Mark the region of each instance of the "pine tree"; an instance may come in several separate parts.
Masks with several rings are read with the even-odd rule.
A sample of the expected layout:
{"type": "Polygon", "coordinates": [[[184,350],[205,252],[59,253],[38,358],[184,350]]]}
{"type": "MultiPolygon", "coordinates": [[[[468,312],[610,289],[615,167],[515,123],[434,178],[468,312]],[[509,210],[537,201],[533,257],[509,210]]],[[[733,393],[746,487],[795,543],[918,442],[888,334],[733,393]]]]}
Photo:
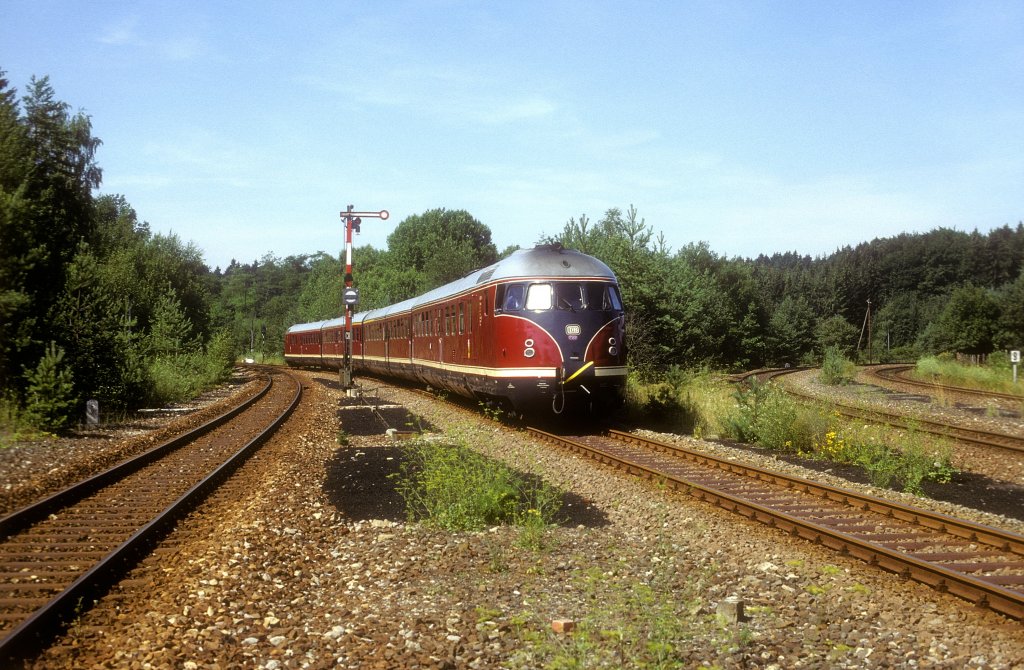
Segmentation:
{"type": "Polygon", "coordinates": [[[50,430],[59,430],[68,423],[76,401],[73,387],[71,370],[63,364],[64,358],[64,350],[51,341],[46,350],[45,354],[34,370],[26,371],[27,389],[26,413],[31,423],[39,428],[50,430]]]}

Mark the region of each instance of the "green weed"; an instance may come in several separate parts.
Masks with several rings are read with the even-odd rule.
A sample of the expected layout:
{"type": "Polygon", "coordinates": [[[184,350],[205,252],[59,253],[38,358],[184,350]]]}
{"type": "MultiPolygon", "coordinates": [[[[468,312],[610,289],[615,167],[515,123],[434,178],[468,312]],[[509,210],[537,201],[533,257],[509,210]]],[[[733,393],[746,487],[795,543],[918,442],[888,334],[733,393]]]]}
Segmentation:
{"type": "Polygon", "coordinates": [[[490,459],[457,442],[448,443],[417,441],[406,446],[399,472],[392,475],[398,491],[405,501],[408,518],[451,530],[478,530],[498,524],[516,525],[522,529],[521,541],[532,548],[542,546],[542,534],[560,513],[563,491],[535,477],[521,475],[502,463],[490,459]]]}
{"type": "Polygon", "coordinates": [[[908,493],[923,495],[923,482],[949,483],[956,471],[951,462],[951,450],[947,443],[934,441],[914,430],[898,433],[879,427],[859,427],[847,425],[833,425],[813,445],[810,451],[801,453],[807,456],[837,463],[855,465],[864,469],[873,485],[885,488],[899,488],[908,493]],[[899,447],[890,446],[890,442],[895,442],[899,447]]]}
{"type": "Polygon", "coordinates": [[[1002,352],[997,352],[990,355],[986,363],[981,365],[971,365],[941,357],[927,357],[919,360],[911,377],[924,381],[936,381],[947,384],[998,392],[1014,394],[1024,397],[1024,385],[1019,383],[1015,385],[1012,380],[1012,371],[1008,356],[1002,352]]]}
{"type": "Polygon", "coordinates": [[[577,618],[575,629],[569,634],[561,635],[551,632],[548,621],[539,617],[518,617],[513,629],[521,642],[510,663],[512,668],[535,668],[558,669],[635,667],[640,668],[669,668],[686,667],[684,659],[696,649],[706,658],[704,667],[712,663],[717,654],[730,654],[754,641],[753,633],[745,626],[727,626],[717,616],[706,612],[701,594],[715,571],[680,574],[676,565],[669,560],[661,563],[646,577],[639,579],[619,579],[617,572],[607,573],[595,568],[582,571],[574,577],[572,585],[591,606],[577,618]]]}
{"type": "Polygon", "coordinates": [[[766,448],[788,453],[797,453],[809,450],[827,424],[818,412],[800,405],[776,385],[752,383],[748,388],[737,389],[734,396],[736,403],[727,421],[727,435],[741,442],[754,442],[766,448]]]}
{"type": "Polygon", "coordinates": [[[626,398],[627,413],[633,420],[681,433],[691,433],[697,437],[721,435],[723,431],[723,422],[731,407],[731,385],[715,379],[706,371],[686,371],[674,366],[663,374],[651,379],[643,380],[636,374],[631,373],[627,381],[626,398]]]}
{"type": "Polygon", "coordinates": [[[839,348],[835,346],[830,346],[825,351],[824,357],[819,378],[822,383],[828,385],[846,385],[853,381],[856,369],[855,364],[844,356],[839,348]]]}

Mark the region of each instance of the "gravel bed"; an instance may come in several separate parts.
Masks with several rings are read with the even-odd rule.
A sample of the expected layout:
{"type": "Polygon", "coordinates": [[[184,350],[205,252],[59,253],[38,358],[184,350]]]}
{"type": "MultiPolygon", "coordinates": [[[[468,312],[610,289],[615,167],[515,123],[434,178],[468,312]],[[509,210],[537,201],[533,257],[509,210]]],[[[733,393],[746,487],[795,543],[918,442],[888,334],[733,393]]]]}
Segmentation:
{"type": "MultiPolygon", "coordinates": [[[[159,555],[86,614],[32,668],[469,668],[636,667],[641,659],[664,652],[663,667],[782,668],[1024,668],[1024,626],[945,595],[647,483],[530,440],[521,433],[481,421],[413,393],[372,382],[385,405],[402,405],[420,423],[567,490],[566,522],[548,531],[541,549],[525,548],[518,530],[502,526],[477,533],[450,533],[407,522],[389,475],[402,458],[401,444],[388,440],[376,415],[338,408],[343,396],[332,373],[300,373],[305,379],[304,402],[285,427],[240,474],[235,484],[181,524],[159,555]],[[731,597],[743,604],[743,617],[733,623],[731,597]],[[555,633],[565,620],[573,632],[555,633]],[[346,444],[338,444],[340,418],[346,444]]],[[[400,428],[406,419],[399,409],[385,406],[379,411],[400,428]]],[[[702,448],[721,450],[728,446],[705,443],[702,448]]]]}
{"type": "Polygon", "coordinates": [[[0,472],[3,476],[0,497],[0,516],[27,505],[76,482],[147,450],[220,414],[235,398],[252,396],[262,387],[253,370],[238,369],[229,382],[192,401],[156,410],[144,411],[126,420],[89,427],[80,426],[65,435],[52,435],[40,440],[16,442],[0,450],[0,472]]]}

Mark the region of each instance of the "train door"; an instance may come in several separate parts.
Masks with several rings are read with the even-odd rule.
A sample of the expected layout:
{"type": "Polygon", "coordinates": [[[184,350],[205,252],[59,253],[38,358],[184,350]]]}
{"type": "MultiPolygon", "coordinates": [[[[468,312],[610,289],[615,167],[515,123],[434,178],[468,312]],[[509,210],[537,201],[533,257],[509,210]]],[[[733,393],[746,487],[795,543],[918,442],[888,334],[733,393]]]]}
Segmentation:
{"type": "Polygon", "coordinates": [[[406,345],[406,351],[405,362],[407,366],[407,370],[412,373],[414,369],[413,365],[414,353],[415,330],[416,324],[416,315],[411,311],[403,321],[404,332],[406,345]]]}

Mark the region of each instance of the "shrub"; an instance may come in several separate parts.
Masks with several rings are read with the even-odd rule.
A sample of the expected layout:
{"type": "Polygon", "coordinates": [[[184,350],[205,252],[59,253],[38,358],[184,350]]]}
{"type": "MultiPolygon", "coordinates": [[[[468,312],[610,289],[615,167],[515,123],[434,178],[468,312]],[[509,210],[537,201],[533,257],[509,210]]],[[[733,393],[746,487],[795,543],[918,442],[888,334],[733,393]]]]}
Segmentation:
{"type": "Polygon", "coordinates": [[[631,372],[627,379],[626,398],[627,413],[635,420],[656,424],[665,428],[671,428],[679,422],[680,409],[676,402],[676,390],[669,384],[663,381],[643,382],[635,373],[631,372]]]}
{"type": "Polygon", "coordinates": [[[827,428],[827,421],[814,409],[801,406],[776,385],[753,382],[748,388],[740,388],[734,395],[736,403],[726,422],[728,435],[740,442],[756,443],[760,446],[782,452],[801,452],[810,450],[827,428]]]}
{"type": "Polygon", "coordinates": [[[821,382],[827,385],[844,385],[853,382],[855,371],[855,365],[843,355],[839,348],[834,346],[826,348],[819,378],[821,382]]]}
{"type": "Polygon", "coordinates": [[[641,382],[632,372],[628,380],[626,393],[628,413],[633,419],[668,430],[693,434],[697,436],[723,433],[726,419],[731,410],[731,385],[716,380],[706,371],[684,371],[675,366],[655,381],[641,382]]]}
{"type": "Polygon", "coordinates": [[[923,483],[929,481],[948,484],[956,470],[951,464],[950,450],[947,444],[927,445],[921,435],[915,431],[900,434],[899,441],[902,446],[898,449],[887,445],[886,429],[878,427],[856,429],[831,426],[805,455],[836,463],[856,465],[864,469],[871,483],[878,487],[898,489],[921,496],[923,483]]]}
{"type": "Polygon", "coordinates": [[[956,469],[951,465],[950,450],[946,444],[925,444],[920,434],[913,431],[899,434],[900,449],[889,446],[890,433],[883,427],[854,427],[838,424],[839,415],[827,416],[815,408],[800,406],[775,385],[754,384],[735,393],[736,405],[728,421],[729,435],[739,441],[756,443],[765,448],[863,468],[872,484],[880,487],[897,488],[920,496],[923,482],[930,481],[948,483],[956,469]]]}
{"type": "Polygon", "coordinates": [[[225,331],[219,331],[213,335],[206,346],[204,378],[203,383],[207,386],[215,385],[229,378],[234,365],[235,355],[233,342],[229,332],[225,331]]]}
{"type": "Polygon", "coordinates": [[[234,363],[234,351],[229,335],[225,333],[217,333],[211,340],[204,351],[196,351],[158,356],[150,361],[148,373],[151,383],[147,400],[150,404],[161,405],[189,399],[225,380],[229,375],[234,363]]]}
{"type": "Polygon", "coordinates": [[[192,354],[183,354],[156,357],[149,363],[148,374],[151,381],[148,397],[148,402],[152,405],[159,406],[192,398],[197,394],[200,387],[196,362],[196,356],[192,354]]]}
{"type": "Polygon", "coordinates": [[[51,341],[35,370],[26,372],[27,388],[25,414],[28,421],[36,427],[46,430],[60,430],[68,423],[76,403],[73,387],[71,370],[63,364],[64,350],[51,341]]]}

